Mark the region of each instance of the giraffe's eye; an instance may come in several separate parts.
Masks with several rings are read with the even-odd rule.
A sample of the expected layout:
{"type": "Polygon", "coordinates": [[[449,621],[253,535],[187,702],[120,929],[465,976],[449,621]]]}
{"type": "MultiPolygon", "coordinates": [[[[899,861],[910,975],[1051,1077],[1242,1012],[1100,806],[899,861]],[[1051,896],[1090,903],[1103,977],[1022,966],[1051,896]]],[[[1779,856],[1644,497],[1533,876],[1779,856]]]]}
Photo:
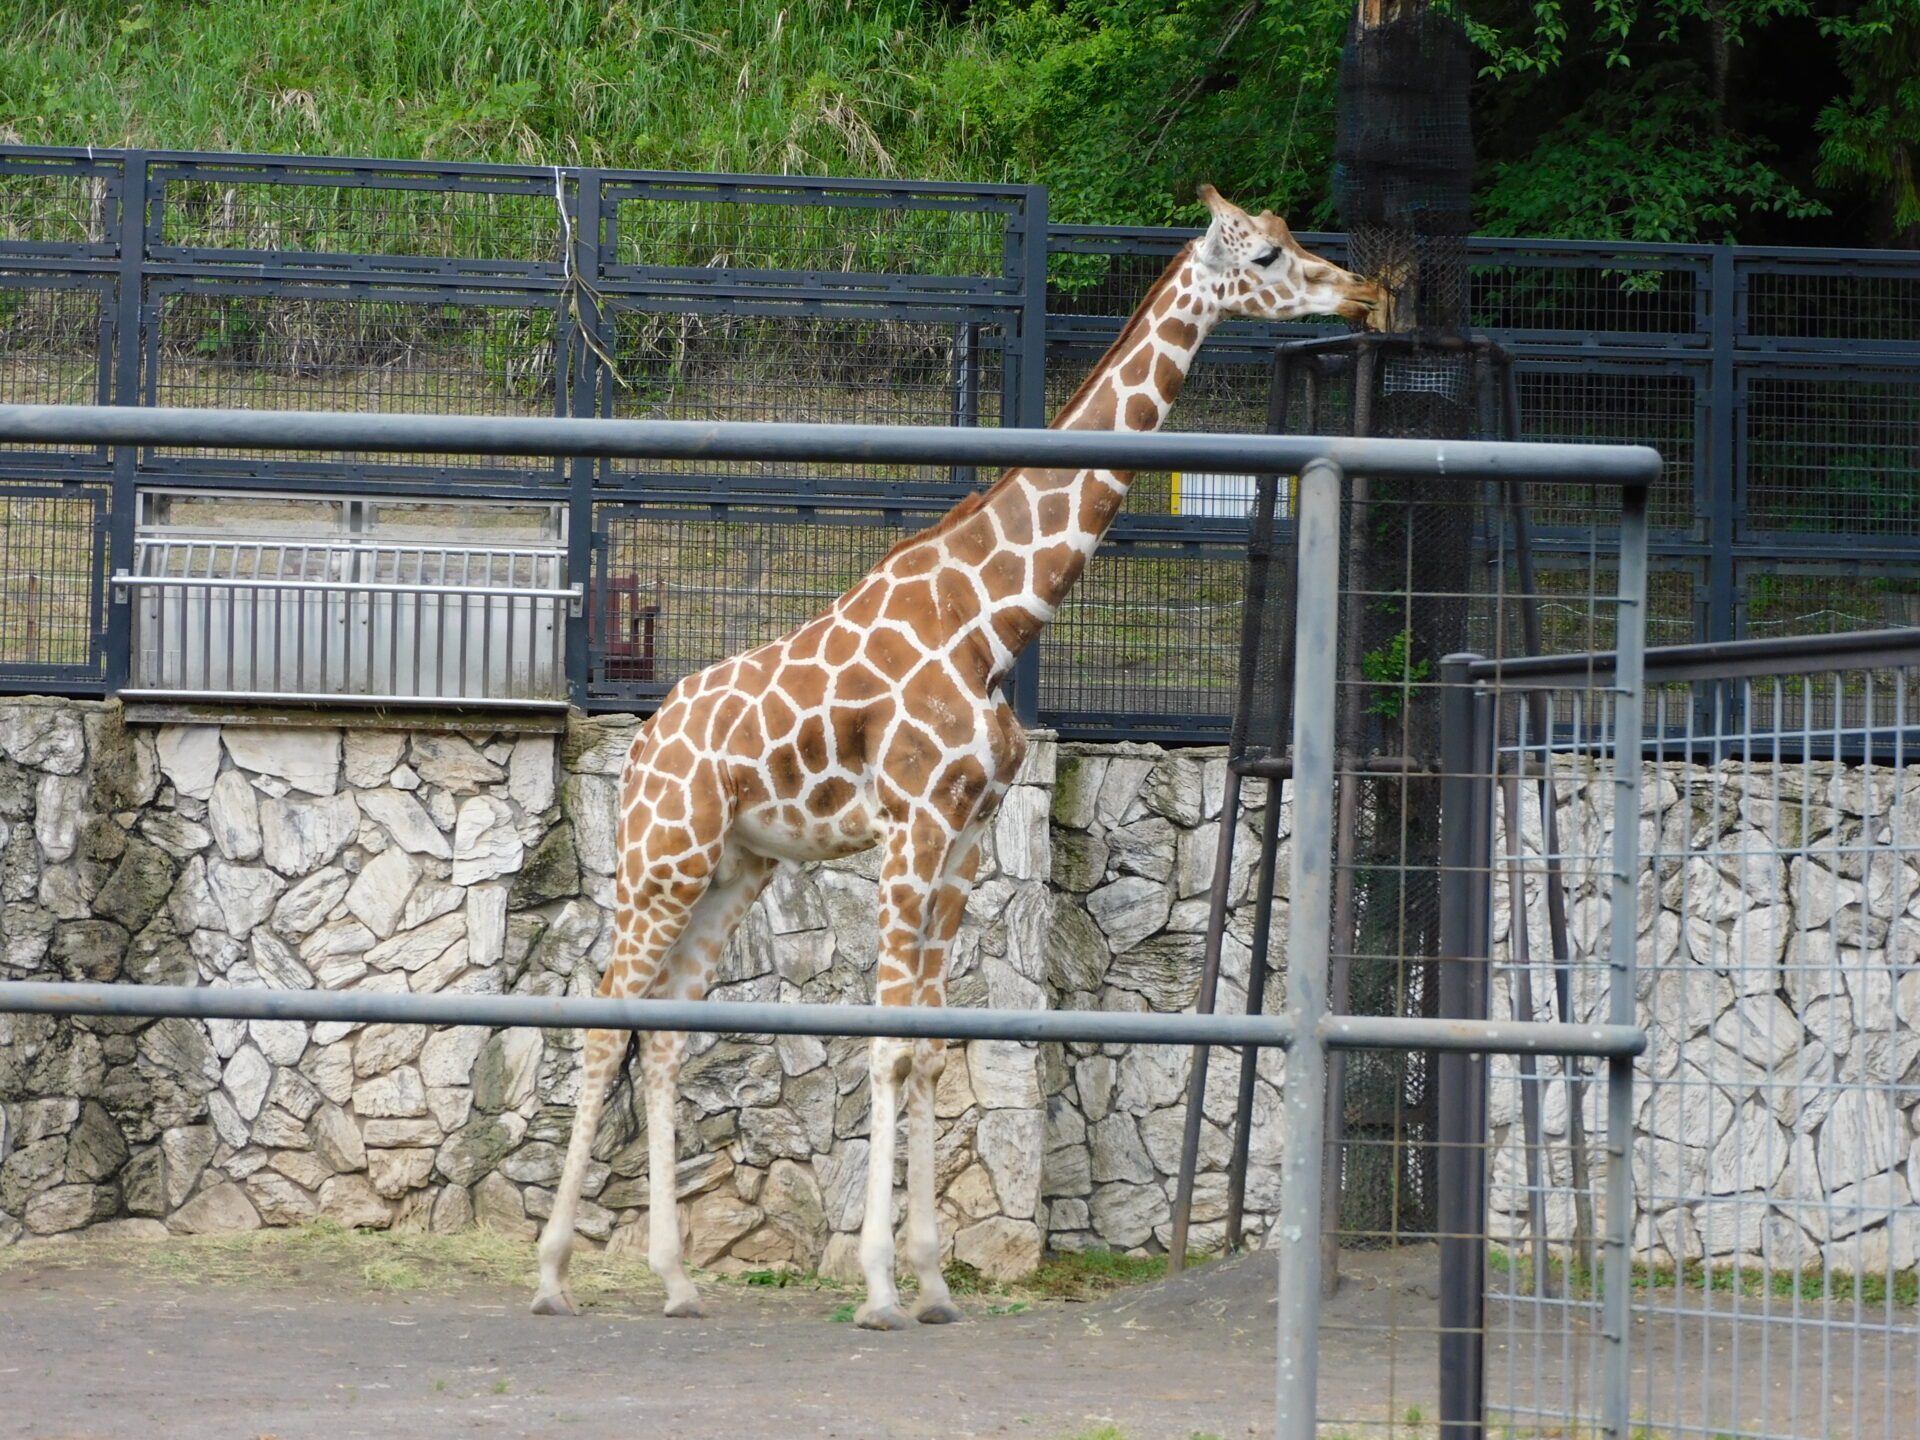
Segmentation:
{"type": "Polygon", "coordinates": [[[1263,268],[1273,263],[1280,255],[1280,251],[1277,247],[1268,249],[1252,258],[1252,264],[1263,268]]]}

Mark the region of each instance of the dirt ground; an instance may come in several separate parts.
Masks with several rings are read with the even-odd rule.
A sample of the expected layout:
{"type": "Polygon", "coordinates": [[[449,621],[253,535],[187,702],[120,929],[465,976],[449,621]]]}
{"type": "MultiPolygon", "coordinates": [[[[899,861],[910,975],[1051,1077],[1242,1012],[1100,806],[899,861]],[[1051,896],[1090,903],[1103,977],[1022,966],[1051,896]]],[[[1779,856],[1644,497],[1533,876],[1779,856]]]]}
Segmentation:
{"type": "MultiPolygon", "coordinates": [[[[967,1324],[874,1335],[845,1323],[850,1291],[708,1282],[711,1318],[671,1322],[658,1314],[658,1292],[640,1270],[583,1255],[575,1267],[582,1317],[544,1320],[528,1314],[524,1255],[451,1249],[438,1237],[265,1238],[239,1241],[66,1242],[0,1252],[0,1436],[37,1440],[157,1440],[178,1436],[287,1440],[470,1433],[642,1437],[1035,1437],[1040,1440],[1151,1440],[1272,1435],[1275,1333],[1273,1259],[1252,1255],[1081,1303],[1003,1295],[966,1296],[967,1324]]],[[[1898,1314],[1903,1360],[1877,1339],[1862,1348],[1866,1390],[1850,1354],[1832,1360],[1847,1390],[1810,1409],[1808,1376],[1779,1368],[1769,1386],[1740,1385],[1740,1321],[1640,1337],[1641,1388],[1657,1406],[1671,1386],[1678,1416],[1738,1434],[1719,1414],[1786,1434],[1913,1435],[1919,1422],[1911,1311],[1898,1314]]],[[[1345,1283],[1322,1317],[1322,1435],[1432,1440],[1435,1387],[1431,1251],[1347,1257],[1345,1283]]],[[[1591,1349],[1584,1331],[1538,1343],[1494,1308],[1488,1363],[1490,1399],[1591,1394],[1591,1349]]],[[[1578,1433],[1554,1425],[1511,1429],[1507,1435],[1578,1433]]]]}

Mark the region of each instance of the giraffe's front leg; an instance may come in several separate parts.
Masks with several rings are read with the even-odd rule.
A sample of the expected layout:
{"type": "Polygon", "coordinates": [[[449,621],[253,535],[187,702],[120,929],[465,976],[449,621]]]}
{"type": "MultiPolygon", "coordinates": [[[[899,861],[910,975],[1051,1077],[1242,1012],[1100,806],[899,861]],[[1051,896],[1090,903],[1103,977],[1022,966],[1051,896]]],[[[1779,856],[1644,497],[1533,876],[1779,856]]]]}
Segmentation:
{"type": "Polygon", "coordinates": [[[855,1313],[855,1324],[865,1329],[896,1330],[910,1328],[910,1319],[900,1306],[895,1274],[896,1267],[892,1218],[894,1155],[899,1118],[900,1086],[912,1063],[912,1042],[891,1038],[874,1038],[870,1051],[870,1130],[866,1201],[859,1252],[867,1287],[867,1298],[855,1313]]]}
{"type": "Polygon", "coordinates": [[[907,1258],[918,1279],[918,1296],[912,1314],[922,1324],[945,1324],[964,1319],[962,1311],[953,1303],[940,1264],[941,1244],[934,1190],[935,1086],[947,1062],[946,1042],[939,1040],[915,1041],[911,1072],[907,1084],[908,1138],[908,1179],[907,1258]]]}

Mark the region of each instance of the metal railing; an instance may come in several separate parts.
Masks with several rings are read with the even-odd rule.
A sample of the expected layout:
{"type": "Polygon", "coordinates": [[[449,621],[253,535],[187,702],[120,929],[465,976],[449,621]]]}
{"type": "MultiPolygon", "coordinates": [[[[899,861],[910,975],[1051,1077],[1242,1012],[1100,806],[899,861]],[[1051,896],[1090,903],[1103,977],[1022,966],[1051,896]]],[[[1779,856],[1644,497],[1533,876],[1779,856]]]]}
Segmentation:
{"type": "MultiPolygon", "coordinates": [[[[662,458],[872,460],[950,465],[1021,464],[1063,469],[1172,467],[1300,473],[1300,542],[1294,616],[1293,820],[1286,1012],[1276,1017],[786,1006],[510,996],[421,995],[119,986],[0,984],[0,1007],[69,1014],[110,1013],[692,1029],[791,1033],[1280,1045],[1291,1051],[1285,1100],[1290,1140],[1281,1172],[1278,1434],[1282,1440],[1310,1440],[1317,1430],[1316,1360],[1325,1068],[1329,1051],[1382,1046],[1474,1054],[1496,1051],[1605,1056],[1622,1086],[1645,1038],[1632,1023],[1631,925],[1624,926],[1626,1005],[1602,1022],[1569,1025],[1495,1021],[1473,1014],[1377,1016],[1358,1021],[1329,1014],[1326,981],[1333,903],[1336,654],[1341,608],[1339,525],[1346,465],[1374,476],[1424,476],[1457,491],[1520,472],[1618,487],[1628,556],[1643,558],[1645,487],[1658,471],[1659,455],[1637,447],[1543,446],[1298,437],[965,430],[956,428],[759,425],[342,415],[0,405],[0,442],[174,444],[434,451],[455,436],[472,453],[662,458]]],[[[1641,711],[1633,664],[1644,563],[1620,567],[1622,726],[1641,711]]],[[[1615,1440],[1626,1440],[1623,1331],[1608,1371],[1609,1421],[1615,1440]]],[[[1610,1212],[1609,1253],[1625,1254],[1624,1210],[1610,1212]]],[[[1621,826],[1618,867],[1630,873],[1633,826],[1621,826]]]]}

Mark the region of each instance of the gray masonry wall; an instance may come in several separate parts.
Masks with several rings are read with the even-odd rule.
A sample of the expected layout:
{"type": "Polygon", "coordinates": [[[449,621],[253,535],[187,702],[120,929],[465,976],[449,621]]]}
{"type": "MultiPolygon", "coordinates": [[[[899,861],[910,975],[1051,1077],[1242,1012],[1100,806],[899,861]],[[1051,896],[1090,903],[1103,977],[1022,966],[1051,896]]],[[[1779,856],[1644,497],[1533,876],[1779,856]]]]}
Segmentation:
{"type": "MultiPolygon", "coordinates": [[[[19,699],[0,705],[0,977],[381,990],[591,994],[608,932],[617,778],[635,727],[628,717],[575,718],[565,735],[233,726],[127,728],[115,704],[19,699]]],[[[528,1238],[549,1209],[577,1091],[579,1036],[574,1032],[0,1016],[0,1244],[107,1223],[192,1233],[291,1224],[324,1215],[350,1225],[450,1231],[479,1221],[528,1238]]],[[[1226,772],[1219,752],[1058,743],[1039,735],[993,829],[992,851],[952,954],[951,1004],[1174,1010],[1194,1003],[1226,772]]],[[[937,1189],[951,1255],[997,1277],[1022,1274],[1049,1248],[1163,1249],[1190,1061],[1180,1049],[974,1043],[956,1048],[938,1093],[937,1189]]],[[[690,1262],[723,1271],[795,1266],[852,1275],[868,1148],[865,1042],[695,1035],[683,1079],[678,1184],[690,1262]]],[[[867,1002],[875,943],[875,855],[782,870],[735,937],[716,995],[760,1000],[867,1002]]],[[[1835,997],[1746,993],[1703,976],[1679,1034],[1667,1035],[1653,975],[1679,974],[1687,923],[1655,894],[1642,921],[1657,966],[1647,987],[1656,1058],[1706,1039],[1760,1005],[1784,1036],[1782,1067],[1834,1046],[1835,997]]],[[[603,1134],[578,1226],[592,1242],[645,1244],[646,1141],[603,1134]]],[[[1194,1243],[1217,1244],[1238,1056],[1217,1051],[1206,1100],[1194,1243]]],[[[1254,850],[1266,789],[1244,791],[1220,1007],[1244,1006],[1254,850]]],[[[1283,1056],[1266,1055],[1256,1093],[1247,1231],[1258,1238],[1275,1210],[1283,1056]]],[[[1704,1169],[1689,1168],[1642,1230],[1642,1250],[1683,1254],[1695,1212],[1716,1202],[1704,1169]]],[[[1517,1116],[1495,1084],[1496,1215],[1516,1216],[1517,1116]]],[[[1867,1005],[1899,1006],[1911,1035],[1920,995],[1911,979],[1867,1005]]],[[[1919,1142],[1887,1166],[1886,1185],[1920,1183],[1919,1142]]],[[[1793,1119],[1809,1145],[1840,1145],[1819,1128],[1830,1106],[1793,1119]]],[[[1285,857],[1273,939],[1285,954],[1285,857]]],[[[1649,816],[1680,801],[1649,783],[1649,816]]],[[[1858,1031],[1892,1021],[1846,1013],[1858,1031]]],[[[1725,1138],[1675,1137],[1704,1152],[1725,1138]]]]}

